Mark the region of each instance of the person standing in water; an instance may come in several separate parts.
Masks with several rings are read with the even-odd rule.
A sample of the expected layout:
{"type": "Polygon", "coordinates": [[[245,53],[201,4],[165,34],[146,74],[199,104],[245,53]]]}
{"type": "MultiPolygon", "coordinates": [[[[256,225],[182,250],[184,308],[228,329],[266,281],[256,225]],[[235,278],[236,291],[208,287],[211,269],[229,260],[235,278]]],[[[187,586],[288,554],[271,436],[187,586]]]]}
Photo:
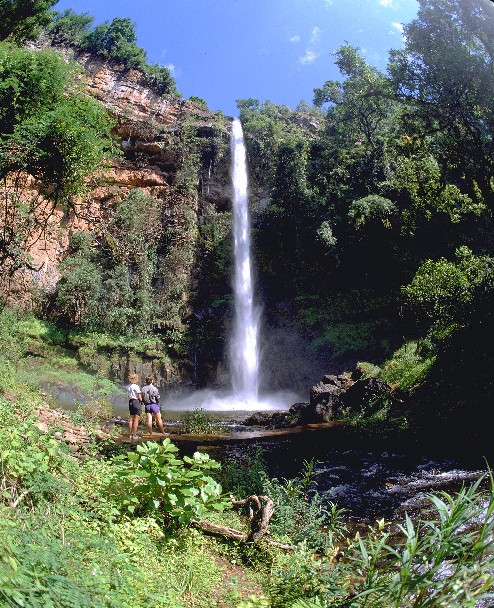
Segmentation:
{"type": "Polygon", "coordinates": [[[149,431],[149,436],[152,437],[152,417],[154,416],[158,427],[161,433],[165,435],[164,429],[161,417],[160,407],[159,403],[160,399],[160,395],[158,389],[154,384],[154,377],[149,375],[146,379],[146,383],[142,389],[142,394],[147,420],[147,424],[149,431]]]}
{"type": "Polygon", "coordinates": [[[141,389],[137,383],[138,378],[137,374],[134,373],[129,375],[129,381],[130,383],[127,389],[129,401],[129,433],[130,439],[138,439],[137,430],[140,416],[142,409],[142,396],[141,389]]]}

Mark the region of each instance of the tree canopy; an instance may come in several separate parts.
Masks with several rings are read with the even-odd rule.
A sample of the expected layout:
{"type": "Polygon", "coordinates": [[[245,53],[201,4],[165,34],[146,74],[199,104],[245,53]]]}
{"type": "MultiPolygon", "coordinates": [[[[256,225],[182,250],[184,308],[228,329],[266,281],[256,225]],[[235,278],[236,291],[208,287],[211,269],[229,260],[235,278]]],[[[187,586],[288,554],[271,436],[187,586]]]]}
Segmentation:
{"type": "Polygon", "coordinates": [[[28,40],[35,39],[40,32],[42,28],[50,23],[52,17],[49,9],[56,4],[58,0],[0,0],[0,41],[8,40],[16,44],[21,45],[28,40]]]}

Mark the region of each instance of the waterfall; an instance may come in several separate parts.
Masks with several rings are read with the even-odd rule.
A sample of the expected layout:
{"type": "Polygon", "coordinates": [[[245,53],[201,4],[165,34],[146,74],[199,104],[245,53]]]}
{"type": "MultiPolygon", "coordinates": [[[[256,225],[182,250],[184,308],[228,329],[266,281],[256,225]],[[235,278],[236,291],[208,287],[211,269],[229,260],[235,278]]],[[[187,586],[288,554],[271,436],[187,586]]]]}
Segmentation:
{"type": "Polygon", "coordinates": [[[213,411],[232,411],[285,410],[293,403],[301,402],[302,398],[289,391],[265,392],[259,396],[259,377],[260,359],[259,355],[260,309],[255,303],[252,272],[249,213],[248,204],[248,184],[246,154],[240,120],[236,119],[232,123],[231,146],[231,176],[233,192],[232,209],[233,213],[234,263],[233,289],[234,295],[234,318],[229,350],[231,390],[219,390],[203,389],[184,396],[164,396],[164,408],[170,411],[183,411],[198,407],[213,411]]]}
{"type": "Polygon", "coordinates": [[[258,397],[259,373],[259,310],[255,308],[250,251],[250,233],[248,199],[248,186],[246,156],[242,127],[239,120],[235,119],[232,124],[231,143],[231,155],[232,159],[231,174],[233,193],[234,270],[233,288],[234,292],[235,315],[230,354],[232,389],[239,399],[255,403],[258,397]]]}

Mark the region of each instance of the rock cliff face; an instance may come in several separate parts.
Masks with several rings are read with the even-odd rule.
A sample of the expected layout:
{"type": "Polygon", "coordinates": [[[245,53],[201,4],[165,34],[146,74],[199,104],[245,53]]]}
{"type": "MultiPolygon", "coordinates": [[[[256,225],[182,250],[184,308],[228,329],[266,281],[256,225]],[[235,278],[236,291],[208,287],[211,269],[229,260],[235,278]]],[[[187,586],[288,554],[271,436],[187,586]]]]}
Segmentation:
{"type": "MultiPolygon", "coordinates": [[[[176,324],[179,332],[182,321],[192,312],[189,306],[190,294],[195,287],[196,253],[200,225],[214,220],[217,214],[222,214],[221,230],[224,237],[229,231],[229,212],[231,200],[229,135],[231,119],[218,113],[213,113],[198,103],[175,96],[161,96],[147,86],[141,73],[112,64],[88,54],[74,55],[74,51],[64,50],[66,57],[77,61],[82,66],[81,77],[91,94],[105,106],[117,122],[114,131],[121,153],[89,180],[87,198],[75,202],[75,211],[56,210],[50,219],[46,232],[31,249],[34,270],[24,269],[7,278],[0,287],[7,300],[31,306],[53,290],[58,281],[60,264],[66,256],[71,234],[77,231],[91,231],[102,234],[116,204],[133,190],[138,189],[160,201],[163,240],[162,266],[168,265],[154,286],[157,300],[168,302],[173,291],[172,315],[164,315],[162,324],[176,324]]],[[[193,383],[196,379],[190,365],[184,360],[179,364],[161,364],[159,354],[148,358],[143,352],[142,356],[122,357],[113,362],[113,376],[124,380],[129,371],[153,372],[162,384],[193,383]]],[[[215,374],[213,362],[208,374],[215,374]]]]}
{"type": "Polygon", "coordinates": [[[81,64],[90,93],[104,104],[116,121],[115,133],[121,149],[122,155],[90,179],[88,198],[76,205],[76,213],[55,212],[45,238],[38,241],[31,251],[37,271],[19,271],[5,291],[17,298],[20,293],[50,290],[58,280],[58,266],[67,248],[70,233],[77,230],[97,229],[107,219],[115,203],[135,188],[164,201],[163,220],[180,224],[184,203],[189,219],[191,211],[199,224],[205,208],[209,205],[219,209],[227,209],[231,199],[231,188],[229,180],[229,149],[228,144],[230,119],[211,112],[197,103],[174,96],[162,96],[145,86],[141,72],[113,65],[88,54],[81,54],[74,58],[81,64]],[[188,154],[195,154],[198,158],[195,174],[189,180],[191,188],[186,198],[173,196],[174,185],[188,154]]]}

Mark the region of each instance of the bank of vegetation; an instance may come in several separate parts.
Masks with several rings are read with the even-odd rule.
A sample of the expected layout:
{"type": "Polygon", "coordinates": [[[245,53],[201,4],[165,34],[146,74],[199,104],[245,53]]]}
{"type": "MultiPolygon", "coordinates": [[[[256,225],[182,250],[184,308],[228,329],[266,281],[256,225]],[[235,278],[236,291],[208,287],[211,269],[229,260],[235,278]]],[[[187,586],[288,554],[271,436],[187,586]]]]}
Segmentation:
{"type": "Polygon", "coordinates": [[[72,607],[138,608],[151,605],[160,608],[280,608],[437,606],[475,606],[479,600],[487,598],[492,584],[492,551],[494,492],[488,477],[453,495],[443,493],[427,498],[430,507],[422,521],[406,518],[401,522],[377,521],[356,531],[337,504],[328,502],[318,490],[314,462],[306,462],[297,476],[288,480],[269,477],[260,452],[244,458],[217,463],[206,454],[183,455],[167,438],[162,444],[144,442],[137,445],[121,445],[107,432],[102,440],[96,423],[78,413],[65,414],[64,426],[39,427],[46,404],[24,368],[24,360],[44,345],[46,356],[56,357],[57,348],[48,331],[33,319],[14,317],[3,311],[0,341],[0,460],[0,605],[11,608],[72,607]],[[265,518],[270,534],[253,534],[248,511],[232,502],[232,497],[253,507],[258,501],[273,508],[265,518]],[[89,433],[89,443],[66,443],[64,432],[71,417],[74,428],[83,423],[89,433]]]}

